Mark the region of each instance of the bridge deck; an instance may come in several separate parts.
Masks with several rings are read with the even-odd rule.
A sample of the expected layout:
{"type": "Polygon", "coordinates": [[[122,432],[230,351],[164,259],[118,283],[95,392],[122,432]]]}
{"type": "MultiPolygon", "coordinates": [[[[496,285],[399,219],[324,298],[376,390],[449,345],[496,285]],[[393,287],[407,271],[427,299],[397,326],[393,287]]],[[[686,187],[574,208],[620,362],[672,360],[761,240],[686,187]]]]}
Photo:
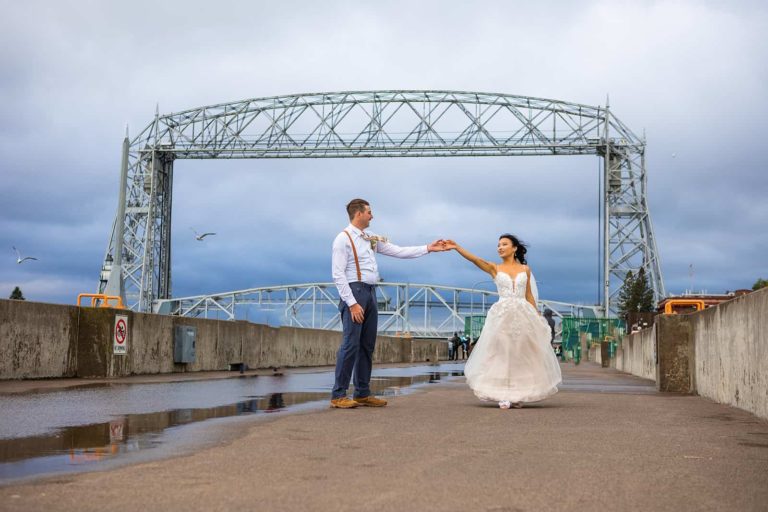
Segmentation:
{"type": "Polygon", "coordinates": [[[520,410],[503,410],[477,401],[460,380],[428,387],[422,392],[394,398],[385,409],[330,410],[276,416],[273,421],[255,423],[232,441],[201,450],[189,456],[124,467],[112,471],[75,475],[34,484],[0,487],[0,509],[5,510],[307,510],[473,510],[505,511],[522,510],[763,510],[768,499],[768,423],[745,412],[696,397],[655,393],[650,382],[588,364],[563,366],[565,379],[562,391],[549,400],[520,410]]]}

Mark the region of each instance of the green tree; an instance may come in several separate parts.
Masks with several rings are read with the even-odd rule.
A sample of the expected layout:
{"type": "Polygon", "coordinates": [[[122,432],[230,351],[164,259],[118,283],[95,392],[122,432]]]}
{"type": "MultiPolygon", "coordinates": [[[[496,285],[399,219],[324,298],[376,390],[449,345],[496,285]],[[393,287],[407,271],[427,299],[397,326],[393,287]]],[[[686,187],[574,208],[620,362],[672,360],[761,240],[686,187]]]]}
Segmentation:
{"type": "Polygon", "coordinates": [[[645,269],[641,267],[636,278],[635,283],[636,291],[638,299],[637,307],[636,311],[641,312],[652,312],[654,309],[654,294],[646,275],[645,269]]]}
{"type": "Polygon", "coordinates": [[[759,277],[752,287],[752,290],[758,290],[765,287],[768,287],[768,280],[760,278],[759,277]]]}
{"type": "Polygon", "coordinates": [[[621,316],[625,316],[629,313],[636,312],[652,312],[654,309],[654,295],[649,283],[645,270],[641,267],[636,276],[630,271],[628,271],[623,285],[619,293],[618,308],[621,316]]]}
{"type": "Polygon", "coordinates": [[[10,299],[17,300],[25,300],[24,296],[23,296],[22,292],[18,286],[16,286],[12,292],[10,296],[10,299]]]}
{"type": "Polygon", "coordinates": [[[632,297],[633,293],[635,278],[631,270],[626,273],[624,282],[619,292],[618,309],[621,317],[625,317],[627,313],[633,311],[632,305],[633,301],[632,297]]]}

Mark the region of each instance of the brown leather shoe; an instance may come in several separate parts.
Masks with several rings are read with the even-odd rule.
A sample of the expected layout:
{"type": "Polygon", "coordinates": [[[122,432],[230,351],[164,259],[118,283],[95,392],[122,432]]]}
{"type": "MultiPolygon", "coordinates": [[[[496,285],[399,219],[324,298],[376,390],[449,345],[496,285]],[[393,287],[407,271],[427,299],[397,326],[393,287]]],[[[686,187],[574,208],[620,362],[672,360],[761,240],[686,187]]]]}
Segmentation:
{"type": "Polygon", "coordinates": [[[383,407],[387,405],[387,401],[373,396],[354,398],[354,401],[358,404],[362,406],[377,407],[383,407]]]}
{"type": "Polygon", "coordinates": [[[338,399],[332,399],[330,402],[330,408],[340,408],[345,409],[354,408],[358,407],[359,403],[358,402],[347,397],[343,397],[338,399]]]}

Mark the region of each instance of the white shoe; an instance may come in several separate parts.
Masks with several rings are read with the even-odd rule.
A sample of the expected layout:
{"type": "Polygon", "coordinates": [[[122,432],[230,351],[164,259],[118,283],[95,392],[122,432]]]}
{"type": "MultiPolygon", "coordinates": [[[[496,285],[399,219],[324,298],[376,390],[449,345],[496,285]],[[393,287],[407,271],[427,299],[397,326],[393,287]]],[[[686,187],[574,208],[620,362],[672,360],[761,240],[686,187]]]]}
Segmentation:
{"type": "Polygon", "coordinates": [[[500,401],[498,404],[500,409],[509,409],[511,405],[511,403],[510,402],[505,400],[506,401],[500,401]]]}

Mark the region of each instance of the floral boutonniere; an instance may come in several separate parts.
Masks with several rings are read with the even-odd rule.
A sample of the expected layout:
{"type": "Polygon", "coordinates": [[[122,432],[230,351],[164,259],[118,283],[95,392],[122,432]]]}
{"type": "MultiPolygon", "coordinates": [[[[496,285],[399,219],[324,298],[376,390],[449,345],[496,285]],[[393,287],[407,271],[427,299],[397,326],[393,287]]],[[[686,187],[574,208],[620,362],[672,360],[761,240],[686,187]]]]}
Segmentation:
{"type": "Polygon", "coordinates": [[[376,247],[379,242],[385,242],[383,243],[389,242],[389,241],[388,237],[376,235],[370,235],[363,238],[369,242],[373,251],[376,251],[376,247]]]}

